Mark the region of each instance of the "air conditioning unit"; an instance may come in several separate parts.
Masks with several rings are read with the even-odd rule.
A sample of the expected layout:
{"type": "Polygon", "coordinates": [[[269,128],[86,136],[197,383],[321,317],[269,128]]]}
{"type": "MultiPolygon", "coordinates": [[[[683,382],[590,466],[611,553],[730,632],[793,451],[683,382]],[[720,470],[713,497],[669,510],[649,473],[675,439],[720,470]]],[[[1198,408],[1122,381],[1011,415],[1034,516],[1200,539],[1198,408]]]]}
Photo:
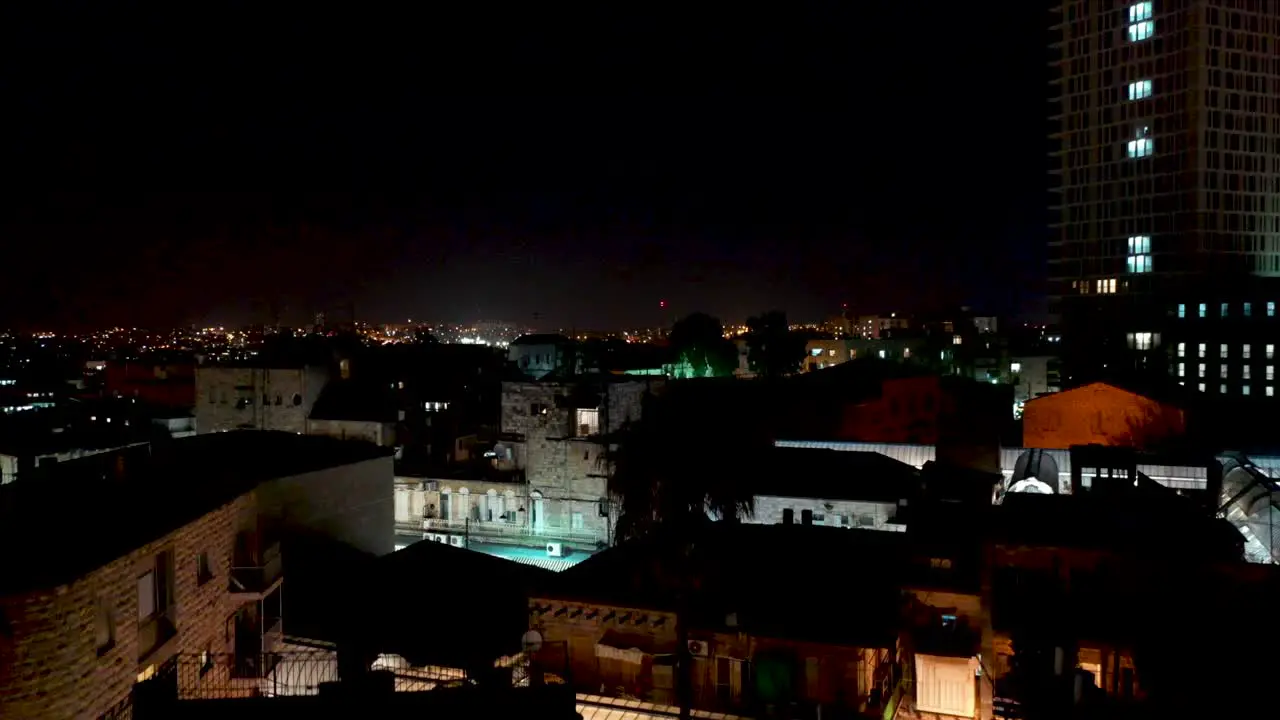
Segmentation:
{"type": "Polygon", "coordinates": [[[444,544],[449,544],[449,535],[440,533],[433,535],[432,539],[436,542],[444,544]]]}
{"type": "Polygon", "coordinates": [[[563,557],[563,547],[562,543],[556,542],[547,543],[546,549],[548,557],[563,557]]]}
{"type": "Polygon", "coordinates": [[[690,655],[696,657],[708,657],[708,646],[706,642],[702,640],[689,639],[687,643],[687,648],[690,655]]]}
{"type": "Polygon", "coordinates": [[[464,542],[464,537],[459,535],[454,535],[449,537],[449,544],[455,547],[463,548],[464,542]]]}

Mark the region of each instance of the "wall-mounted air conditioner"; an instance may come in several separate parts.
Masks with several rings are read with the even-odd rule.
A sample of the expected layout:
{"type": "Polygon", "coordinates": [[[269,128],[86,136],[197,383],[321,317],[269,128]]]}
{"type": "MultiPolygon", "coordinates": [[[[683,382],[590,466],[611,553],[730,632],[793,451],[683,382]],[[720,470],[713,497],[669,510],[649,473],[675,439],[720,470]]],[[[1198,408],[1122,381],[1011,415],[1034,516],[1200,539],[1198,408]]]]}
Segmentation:
{"type": "Polygon", "coordinates": [[[708,657],[708,644],[702,640],[689,639],[687,643],[687,648],[690,655],[696,657],[708,657]]]}
{"type": "Polygon", "coordinates": [[[563,548],[562,543],[556,542],[547,543],[546,549],[548,557],[563,557],[563,548]]]}
{"type": "Polygon", "coordinates": [[[454,535],[449,537],[449,544],[455,547],[459,547],[460,548],[464,546],[464,537],[460,535],[454,535]]]}

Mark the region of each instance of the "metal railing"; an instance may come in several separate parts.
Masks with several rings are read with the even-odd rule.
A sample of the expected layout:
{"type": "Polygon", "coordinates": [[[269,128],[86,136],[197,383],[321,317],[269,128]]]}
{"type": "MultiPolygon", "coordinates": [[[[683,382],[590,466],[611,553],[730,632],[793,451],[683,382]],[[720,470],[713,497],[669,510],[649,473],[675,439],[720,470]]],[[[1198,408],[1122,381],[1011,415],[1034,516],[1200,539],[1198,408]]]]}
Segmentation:
{"type": "Polygon", "coordinates": [[[281,577],[282,563],[278,545],[274,545],[264,554],[265,558],[259,565],[233,565],[230,570],[228,585],[228,592],[258,594],[263,592],[281,577]]]}
{"type": "Polygon", "coordinates": [[[500,521],[463,520],[424,518],[418,526],[413,521],[397,523],[397,527],[415,532],[446,532],[456,534],[464,534],[477,539],[486,537],[589,542],[605,539],[605,530],[576,529],[547,526],[531,528],[527,525],[500,521]]]}

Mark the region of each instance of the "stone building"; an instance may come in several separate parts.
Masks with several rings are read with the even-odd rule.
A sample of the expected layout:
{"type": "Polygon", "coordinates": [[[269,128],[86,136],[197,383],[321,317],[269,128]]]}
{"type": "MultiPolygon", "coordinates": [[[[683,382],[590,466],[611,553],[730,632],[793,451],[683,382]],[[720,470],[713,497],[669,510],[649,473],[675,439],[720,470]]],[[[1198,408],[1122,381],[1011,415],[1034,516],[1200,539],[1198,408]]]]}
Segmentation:
{"type": "Polygon", "coordinates": [[[747,523],[821,525],[835,527],[901,531],[907,528],[900,516],[919,486],[919,473],[914,467],[876,452],[845,452],[829,449],[773,447],[767,457],[768,471],[761,474],[763,485],[755,496],[753,514],[741,520],[747,523]]]}
{"type": "Polygon", "coordinates": [[[529,501],[523,522],[533,536],[567,534],[577,547],[609,544],[614,517],[607,491],[606,446],[601,438],[640,418],[644,398],[664,382],[662,378],[596,375],[562,380],[535,382],[507,382],[503,384],[500,429],[504,436],[511,438],[515,456],[525,474],[529,501]]]}
{"type": "Polygon", "coordinates": [[[250,695],[272,680],[268,654],[281,643],[284,620],[282,539],[297,530],[318,533],[369,552],[390,552],[390,459],[367,445],[278,433],[234,433],[180,439],[165,448],[131,449],[58,464],[46,482],[16,483],[0,488],[0,541],[9,550],[0,579],[0,716],[30,718],[102,717],[128,705],[133,684],[154,676],[181,655],[200,658],[199,681],[238,687],[250,695]],[[65,517],[68,496],[104,520],[84,535],[49,531],[65,517]]]}
{"type": "Polygon", "coordinates": [[[264,367],[203,365],[196,368],[196,394],[195,415],[197,432],[202,434],[237,429],[277,430],[298,433],[307,433],[307,421],[316,402],[331,376],[326,366],[299,364],[295,366],[264,367]]]}

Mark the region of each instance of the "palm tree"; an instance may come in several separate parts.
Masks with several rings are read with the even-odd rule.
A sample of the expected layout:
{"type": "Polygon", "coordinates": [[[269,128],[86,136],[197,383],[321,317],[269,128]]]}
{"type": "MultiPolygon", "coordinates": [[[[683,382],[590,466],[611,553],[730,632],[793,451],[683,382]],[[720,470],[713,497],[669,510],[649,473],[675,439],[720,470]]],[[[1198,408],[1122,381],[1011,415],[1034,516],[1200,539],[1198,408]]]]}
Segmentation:
{"type": "Polygon", "coordinates": [[[628,424],[610,440],[606,461],[609,466],[609,490],[619,509],[615,534],[617,541],[658,539],[657,546],[672,550],[661,555],[649,577],[671,579],[675,591],[677,648],[676,659],[677,696],[682,718],[688,718],[692,697],[692,659],[687,652],[688,640],[686,620],[696,573],[692,560],[698,538],[714,521],[735,522],[753,513],[754,480],[761,471],[763,456],[771,444],[761,424],[750,421],[760,416],[758,407],[749,410],[751,392],[742,382],[717,382],[713,386],[700,383],[698,388],[647,399],[642,419],[628,424]]]}

